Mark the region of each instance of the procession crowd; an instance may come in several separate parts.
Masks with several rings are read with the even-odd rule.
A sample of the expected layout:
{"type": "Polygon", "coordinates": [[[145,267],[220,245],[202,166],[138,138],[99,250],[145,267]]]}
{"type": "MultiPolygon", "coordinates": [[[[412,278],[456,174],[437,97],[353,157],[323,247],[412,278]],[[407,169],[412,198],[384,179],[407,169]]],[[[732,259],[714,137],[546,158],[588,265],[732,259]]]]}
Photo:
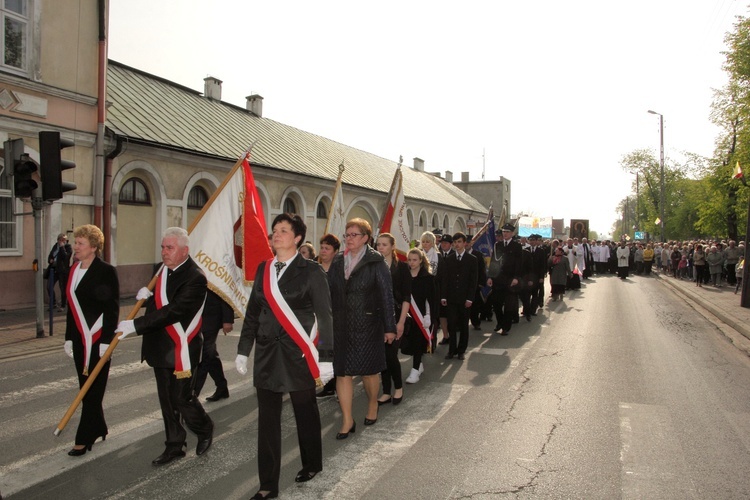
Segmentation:
{"type": "MultiPolygon", "coordinates": [[[[445,360],[464,361],[469,342],[469,329],[482,330],[481,322],[496,321],[492,331],[505,337],[522,318],[530,323],[546,301],[545,283],[549,276],[551,303],[559,300],[593,274],[617,273],[623,280],[631,272],[648,275],[653,269],[701,284],[733,283],[745,249],[732,242],[672,242],[662,245],[573,239],[544,241],[539,234],[514,238],[515,226],[506,223],[497,232],[487,256],[473,246],[478,239],[464,233],[444,234],[438,230],[423,233],[418,244],[401,260],[392,234],[373,235],[372,226],[364,219],[350,219],[342,239],[332,234],[323,235],[317,246],[305,241],[306,227],[300,215],[282,213],[274,219],[269,239],[272,255],[258,266],[239,340],[235,365],[239,374],[247,374],[249,356],[254,350],[253,379],[258,401],[258,460],[260,488],[253,498],[276,498],[281,468],[281,419],[283,394],[289,394],[296,421],[302,466],[294,481],[309,482],[323,469],[319,399],[336,395],[341,411],[341,425],[335,439],[347,439],[357,431],[353,405],[354,377],[360,377],[366,394],[365,426],[376,425],[380,406],[400,404],[404,398],[404,384],[417,384],[425,369],[422,356],[446,345],[445,360]],[[411,356],[410,374],[403,379],[398,354],[411,356]]],[[[218,331],[230,332],[234,319],[231,307],[208,288],[207,278],[189,254],[190,238],[183,228],[167,228],[161,243],[163,266],[149,287],[143,287],[135,297],[147,306],[143,316],[118,322],[119,288],[116,270],[99,258],[104,236],[98,228],[89,224],[74,230],[73,262],[62,290],[61,304],[68,304],[65,351],[73,359],[82,388],[92,368],[103,358],[103,368],[83,398],[83,409],[71,456],[83,455],[108,434],[102,403],[111,361],[112,343],[133,335],[142,336],[142,357],[153,369],[165,427],[166,449],[152,463],[159,466],[185,456],[187,429],[197,436],[196,455],[203,455],[211,447],[215,425],[198,398],[208,374],[215,380],[216,392],[205,400],[211,402],[230,397],[216,346],[218,331]]],[[[64,237],[50,255],[50,263],[71,259],[64,237]]]]}

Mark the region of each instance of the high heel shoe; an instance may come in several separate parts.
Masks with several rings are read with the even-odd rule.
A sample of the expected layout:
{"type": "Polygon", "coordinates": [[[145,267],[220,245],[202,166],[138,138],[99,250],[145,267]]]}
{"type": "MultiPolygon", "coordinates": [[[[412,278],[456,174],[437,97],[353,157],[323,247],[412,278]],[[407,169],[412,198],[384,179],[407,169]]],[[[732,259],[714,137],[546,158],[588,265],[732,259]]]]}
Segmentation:
{"type": "Polygon", "coordinates": [[[378,406],[380,406],[391,403],[395,398],[389,397],[388,399],[383,401],[379,400],[378,401],[378,406]]]}
{"type": "Polygon", "coordinates": [[[392,404],[395,406],[401,403],[403,399],[403,395],[402,397],[393,397],[392,400],[392,404]]]}
{"type": "Polygon", "coordinates": [[[69,456],[80,456],[84,455],[87,451],[91,451],[92,447],[92,445],[84,445],[84,448],[80,448],[80,449],[75,448],[71,449],[68,453],[69,456]]]}
{"type": "Polygon", "coordinates": [[[336,434],[336,439],[339,440],[347,439],[350,433],[355,433],[356,431],[356,423],[353,423],[352,426],[348,432],[342,433],[340,432],[336,434]]]}
{"type": "Polygon", "coordinates": [[[374,419],[370,419],[366,417],[365,417],[364,421],[364,425],[366,426],[370,426],[375,424],[377,421],[377,417],[374,419]]]}

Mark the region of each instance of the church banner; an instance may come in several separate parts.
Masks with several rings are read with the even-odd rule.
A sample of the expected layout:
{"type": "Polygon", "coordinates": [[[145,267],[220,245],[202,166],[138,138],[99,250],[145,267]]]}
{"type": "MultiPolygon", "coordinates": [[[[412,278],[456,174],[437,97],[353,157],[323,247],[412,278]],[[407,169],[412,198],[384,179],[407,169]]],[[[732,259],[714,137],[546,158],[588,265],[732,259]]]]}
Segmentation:
{"type": "Polygon", "coordinates": [[[527,237],[533,234],[538,234],[545,238],[552,238],[553,231],[552,228],[552,217],[520,217],[518,220],[518,236],[523,237],[527,237]]]}

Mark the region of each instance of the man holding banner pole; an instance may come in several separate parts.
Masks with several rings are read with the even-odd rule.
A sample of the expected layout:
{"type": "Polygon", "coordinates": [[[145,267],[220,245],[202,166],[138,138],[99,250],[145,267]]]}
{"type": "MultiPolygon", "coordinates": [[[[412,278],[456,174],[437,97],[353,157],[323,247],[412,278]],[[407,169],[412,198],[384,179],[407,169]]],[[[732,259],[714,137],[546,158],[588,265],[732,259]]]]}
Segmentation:
{"type": "Polygon", "coordinates": [[[186,432],[181,421],[198,437],[196,455],[203,455],[212,444],[214,425],[192,390],[192,374],[197,368],[201,350],[202,338],[200,334],[202,315],[206,297],[207,281],[203,272],[188,254],[190,241],[187,231],[178,227],[171,227],[165,231],[161,245],[163,266],[158,274],[153,295],[145,286],[135,295],[138,300],[148,299],[145,315],[134,320],[121,321],[116,330],[122,332],[120,340],[133,333],[143,336],[142,357],[154,370],[159,400],[165,425],[166,441],[166,450],[151,462],[155,465],[162,465],[185,456],[186,432]]]}

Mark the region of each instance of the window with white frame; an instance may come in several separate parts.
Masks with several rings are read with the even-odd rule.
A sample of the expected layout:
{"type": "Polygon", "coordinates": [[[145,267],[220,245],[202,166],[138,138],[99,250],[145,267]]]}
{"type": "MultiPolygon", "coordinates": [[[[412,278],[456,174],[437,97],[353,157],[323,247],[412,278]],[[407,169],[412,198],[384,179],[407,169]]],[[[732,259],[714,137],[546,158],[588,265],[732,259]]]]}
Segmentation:
{"type": "Polygon", "coordinates": [[[15,201],[11,194],[11,184],[12,180],[8,174],[7,169],[5,169],[0,177],[0,254],[5,253],[16,253],[18,249],[18,244],[19,236],[18,232],[19,228],[19,218],[13,215],[15,205],[15,201]]]}
{"type": "Polygon", "coordinates": [[[29,0],[0,0],[0,14],[2,18],[2,24],[3,58],[1,64],[3,69],[9,70],[26,75],[29,70],[29,47],[31,42],[30,29],[29,0]]]}

